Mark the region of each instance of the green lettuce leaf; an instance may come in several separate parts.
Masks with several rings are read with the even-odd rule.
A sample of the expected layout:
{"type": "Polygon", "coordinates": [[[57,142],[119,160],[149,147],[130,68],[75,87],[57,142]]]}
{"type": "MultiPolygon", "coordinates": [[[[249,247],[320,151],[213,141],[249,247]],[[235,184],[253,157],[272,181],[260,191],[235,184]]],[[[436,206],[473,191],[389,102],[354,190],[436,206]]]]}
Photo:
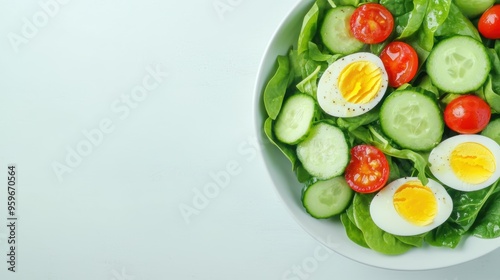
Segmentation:
{"type": "MultiPolygon", "coordinates": [[[[400,15],[396,15],[395,21],[396,27],[396,31],[398,35],[397,39],[401,39],[409,37],[417,32],[422,25],[426,15],[429,0],[416,0],[412,1],[404,1],[412,3],[412,9],[400,15]]],[[[409,5],[405,3],[404,8],[408,9],[409,5]]],[[[387,2],[392,2],[388,0],[387,2]]]]}
{"type": "Polygon", "coordinates": [[[353,212],[355,223],[363,234],[366,244],[375,251],[389,255],[397,255],[405,253],[413,247],[400,241],[393,235],[382,230],[375,224],[370,215],[369,205],[375,194],[365,194],[355,193],[353,200],[353,212]]]}
{"type": "Polygon", "coordinates": [[[266,86],[263,95],[264,105],[267,113],[270,118],[274,120],[278,115],[281,109],[286,92],[286,91],[292,80],[291,77],[293,73],[290,67],[289,60],[287,56],[278,56],[277,60],[278,64],[278,67],[273,77],[269,81],[266,86]]]}
{"type": "Polygon", "coordinates": [[[435,31],[435,36],[440,37],[448,37],[458,35],[462,35],[469,36],[481,42],[481,38],[478,31],[472,23],[459,9],[456,5],[452,3],[449,9],[449,13],[445,21],[441,23],[435,31]]]}
{"type": "Polygon", "coordinates": [[[475,236],[481,238],[495,238],[500,237],[500,193],[496,193],[495,195],[490,198],[487,205],[485,205],[482,211],[482,215],[478,218],[472,229],[471,233],[475,236]]]}
{"type": "Polygon", "coordinates": [[[463,231],[467,231],[471,228],[479,214],[482,208],[486,203],[489,197],[497,191],[498,182],[489,187],[479,190],[469,192],[465,192],[456,190],[449,190],[450,195],[453,201],[453,209],[451,214],[449,220],[461,227],[463,231]]]}
{"type": "Polygon", "coordinates": [[[307,13],[304,17],[301,30],[299,34],[297,49],[299,54],[308,50],[308,43],[312,40],[316,32],[317,28],[319,15],[320,11],[319,7],[316,2],[307,13]]]}
{"type": "Polygon", "coordinates": [[[432,246],[443,247],[455,248],[459,244],[462,239],[465,232],[464,232],[463,228],[452,222],[447,221],[430,232],[425,236],[425,242],[432,246]]]}

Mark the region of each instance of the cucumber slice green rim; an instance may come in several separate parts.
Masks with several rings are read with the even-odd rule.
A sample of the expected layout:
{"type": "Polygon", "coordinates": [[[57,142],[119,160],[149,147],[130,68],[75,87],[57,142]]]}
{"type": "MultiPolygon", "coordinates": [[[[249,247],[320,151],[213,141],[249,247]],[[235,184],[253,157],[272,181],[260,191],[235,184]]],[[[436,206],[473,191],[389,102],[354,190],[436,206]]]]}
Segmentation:
{"type": "Polygon", "coordinates": [[[294,95],[293,95],[286,100],[276,120],[275,127],[275,134],[278,140],[287,144],[295,144],[299,142],[307,135],[313,120],[316,110],[315,100],[310,95],[299,93],[294,95]]]}
{"type": "Polygon", "coordinates": [[[354,194],[354,192],[349,186],[344,177],[341,176],[335,177],[328,180],[318,181],[307,187],[303,194],[302,201],[304,207],[309,214],[314,217],[320,219],[329,218],[342,212],[349,204],[354,194]]]}
{"type": "Polygon", "coordinates": [[[381,108],[380,119],[381,127],[384,133],[396,143],[402,147],[417,151],[429,151],[441,142],[444,130],[444,122],[441,111],[433,94],[428,92],[408,89],[395,91],[386,98],[381,108]]]}
{"type": "Polygon", "coordinates": [[[297,145],[296,149],[298,158],[307,172],[318,179],[323,180],[329,179],[342,174],[345,170],[350,158],[349,151],[349,146],[344,133],[340,128],[323,122],[319,122],[311,127],[310,131],[307,137],[297,145]]]}
{"type": "Polygon", "coordinates": [[[485,83],[491,68],[491,63],[485,46],[480,42],[468,36],[457,35],[444,40],[438,43],[431,52],[428,58],[426,66],[426,70],[434,85],[443,91],[453,93],[469,93],[479,88],[485,83]]]}

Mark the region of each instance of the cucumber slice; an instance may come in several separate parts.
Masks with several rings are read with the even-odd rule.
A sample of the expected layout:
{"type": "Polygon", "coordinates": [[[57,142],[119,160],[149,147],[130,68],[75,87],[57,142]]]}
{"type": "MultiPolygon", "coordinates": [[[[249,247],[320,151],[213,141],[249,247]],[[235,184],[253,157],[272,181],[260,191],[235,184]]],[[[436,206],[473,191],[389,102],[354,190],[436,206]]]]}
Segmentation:
{"type": "Polygon", "coordinates": [[[481,87],[485,82],[491,69],[491,65],[486,48],[482,43],[468,36],[453,36],[438,43],[431,52],[428,58],[426,68],[429,76],[436,87],[446,92],[457,93],[469,93],[481,87]]]}
{"type": "Polygon", "coordinates": [[[307,187],[303,195],[302,200],[303,205],[308,213],[312,216],[319,219],[329,218],[342,212],[349,204],[353,196],[354,192],[349,186],[343,176],[339,176],[325,181],[318,181],[307,187]]]}
{"type": "Polygon", "coordinates": [[[486,127],[481,133],[481,135],[488,137],[492,139],[500,145],[500,118],[490,121],[490,122],[486,127]]]}
{"type": "Polygon", "coordinates": [[[303,141],[298,144],[296,149],[298,158],[307,172],[313,176],[321,180],[329,179],[342,174],[344,171],[349,161],[349,147],[344,132],[337,127],[323,122],[321,122],[312,126],[308,135],[303,141]]]}
{"type": "Polygon", "coordinates": [[[276,120],[274,128],[276,138],[280,141],[287,144],[295,144],[301,141],[307,134],[310,128],[316,110],[315,101],[311,96],[301,93],[293,95],[286,100],[276,120]]]}
{"type": "Polygon", "coordinates": [[[400,146],[406,148],[416,151],[429,151],[441,141],[444,130],[444,123],[441,111],[434,94],[423,90],[419,91],[415,89],[396,90],[386,98],[381,108],[380,119],[381,127],[384,133],[400,146]]]}
{"type": "Polygon", "coordinates": [[[332,9],[327,12],[321,25],[320,32],[321,39],[324,44],[331,52],[341,54],[350,54],[360,50],[364,45],[364,43],[356,39],[352,34],[350,27],[350,19],[356,7],[348,6],[341,6],[332,9]]]}

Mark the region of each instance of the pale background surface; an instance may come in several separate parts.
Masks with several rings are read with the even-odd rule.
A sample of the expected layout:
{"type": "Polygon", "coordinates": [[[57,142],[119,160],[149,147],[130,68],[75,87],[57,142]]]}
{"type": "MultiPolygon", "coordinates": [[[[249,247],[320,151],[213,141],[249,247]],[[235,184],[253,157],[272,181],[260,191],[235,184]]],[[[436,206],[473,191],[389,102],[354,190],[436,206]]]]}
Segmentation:
{"type": "Polygon", "coordinates": [[[115,0],[63,0],[18,1],[0,0],[0,181],[0,260],[6,260],[8,246],[6,172],[7,164],[16,163],[19,171],[17,222],[17,273],[8,272],[6,261],[0,263],[0,279],[105,280],[196,279],[422,279],[434,280],[497,279],[499,250],[477,260],[450,268],[420,272],[391,271],[362,265],[327,250],[297,225],[275,193],[257,148],[253,123],[253,87],[261,57],[275,29],[298,0],[255,1],[233,0],[172,1],[166,0],[119,1],[115,0]],[[205,201],[199,198],[198,192],[208,185],[217,183],[224,188],[205,201]],[[178,208],[199,206],[189,217],[184,217],[178,208]],[[215,181],[224,174],[230,174],[224,182],[215,181]]]}

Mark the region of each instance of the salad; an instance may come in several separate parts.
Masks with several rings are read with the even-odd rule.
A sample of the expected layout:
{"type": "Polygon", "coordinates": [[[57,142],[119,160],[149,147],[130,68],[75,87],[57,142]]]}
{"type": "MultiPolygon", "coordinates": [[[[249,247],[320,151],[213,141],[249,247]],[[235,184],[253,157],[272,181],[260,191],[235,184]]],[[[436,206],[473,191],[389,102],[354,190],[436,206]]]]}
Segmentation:
{"type": "Polygon", "coordinates": [[[432,246],[455,248],[467,237],[496,238],[500,235],[500,6],[493,0],[468,1],[394,0],[367,1],[359,0],[316,0],[304,18],[298,38],[287,54],[277,57],[277,69],[268,82],[263,93],[263,101],[268,117],[263,126],[265,134],[290,161],[297,180],[303,184],[301,203],[312,218],[340,220],[349,239],[359,245],[384,254],[397,255],[417,247],[432,246]]]}

